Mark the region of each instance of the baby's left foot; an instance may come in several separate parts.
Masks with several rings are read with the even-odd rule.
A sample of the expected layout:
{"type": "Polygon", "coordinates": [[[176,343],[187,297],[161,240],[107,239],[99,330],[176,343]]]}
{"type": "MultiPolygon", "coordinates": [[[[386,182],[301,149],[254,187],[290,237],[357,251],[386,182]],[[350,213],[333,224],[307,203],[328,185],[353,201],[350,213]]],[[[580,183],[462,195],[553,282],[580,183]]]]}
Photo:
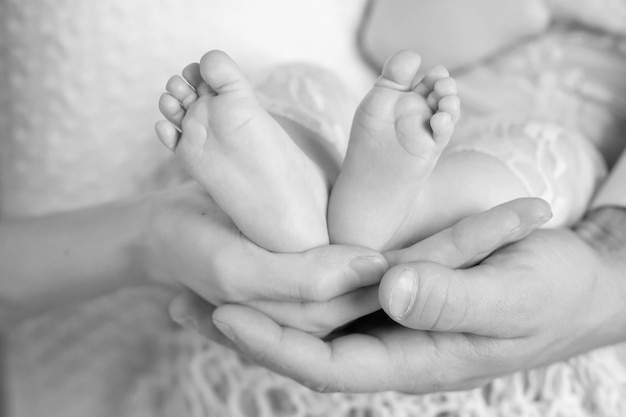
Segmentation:
{"type": "Polygon", "coordinates": [[[169,93],[162,96],[159,106],[167,121],[160,122],[156,127],[158,137],[168,148],[172,149],[191,175],[203,186],[246,236],[266,249],[281,252],[299,252],[328,243],[326,224],[326,210],[328,194],[327,180],[320,168],[304,154],[278,122],[261,107],[252,88],[235,62],[222,51],[212,51],[204,55],[199,65],[193,63],[183,71],[184,80],[174,76],[166,87],[169,93]]]}
{"type": "Polygon", "coordinates": [[[361,103],[354,117],[347,154],[338,179],[332,191],[328,213],[329,231],[332,242],[365,246],[379,250],[394,246],[397,233],[413,223],[411,218],[418,215],[421,190],[453,132],[455,124],[459,117],[460,105],[455,82],[442,66],[434,67],[421,81],[417,76],[421,61],[419,55],[409,51],[402,51],[391,57],[386,63],[376,84],[361,103]]]}

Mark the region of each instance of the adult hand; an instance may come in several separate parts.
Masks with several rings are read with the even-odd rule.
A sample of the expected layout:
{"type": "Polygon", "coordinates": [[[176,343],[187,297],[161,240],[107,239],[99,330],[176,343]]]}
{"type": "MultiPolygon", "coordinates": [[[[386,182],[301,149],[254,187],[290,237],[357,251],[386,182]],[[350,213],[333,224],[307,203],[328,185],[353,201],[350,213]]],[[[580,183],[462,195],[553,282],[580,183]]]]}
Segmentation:
{"type": "MultiPolygon", "coordinates": [[[[379,308],[376,287],[388,266],[382,255],[368,249],[344,246],[325,246],[299,254],[277,254],[266,251],[243,236],[231,220],[197,184],[191,184],[156,194],[150,199],[145,241],[142,257],[148,275],[152,281],[169,284],[177,282],[203,297],[211,304],[238,303],[253,306],[282,324],[317,334],[322,334],[379,308]]],[[[175,303],[171,310],[179,321],[189,319],[178,314],[175,303]]]]}
{"type": "MultiPolygon", "coordinates": [[[[425,253],[433,247],[412,248],[421,261],[395,266],[384,277],[379,291],[382,307],[401,324],[375,323],[361,331],[326,342],[292,329],[280,327],[263,315],[245,307],[223,306],[213,314],[213,319],[245,353],[268,367],[321,391],[370,391],[393,390],[416,393],[473,388],[501,375],[554,362],[588,350],[626,340],[626,285],[623,275],[626,265],[626,211],[614,209],[604,209],[592,214],[574,230],[539,230],[522,240],[497,251],[477,266],[464,269],[452,269],[423,259],[447,259],[453,267],[463,264],[479,252],[467,235],[460,237],[461,245],[441,246],[446,255],[425,253]]],[[[450,237],[459,237],[453,227],[450,237]]],[[[404,253],[402,260],[413,257],[404,253]]]]}
{"type": "MultiPolygon", "coordinates": [[[[500,206],[485,213],[471,217],[408,249],[388,254],[391,263],[419,261],[394,267],[385,276],[380,288],[381,302],[386,311],[397,316],[403,326],[387,321],[360,322],[359,332],[324,341],[296,330],[279,326],[263,314],[243,306],[223,306],[213,313],[214,322],[245,353],[267,367],[320,391],[370,391],[393,390],[417,393],[468,388],[482,384],[495,377],[520,369],[564,358],[578,352],[615,341],[624,328],[613,321],[623,306],[611,266],[603,267],[602,247],[589,243],[602,241],[602,236],[583,232],[595,226],[592,218],[582,225],[579,234],[565,230],[536,232],[525,240],[506,246],[475,267],[454,270],[432,262],[440,262],[452,268],[465,267],[479,261],[500,246],[519,240],[548,219],[549,209],[537,199],[522,199],[500,206]],[[403,272],[418,271],[420,278],[412,286],[399,283],[403,272]],[[596,324],[608,322],[615,325],[612,331],[598,330],[596,324]],[[588,315],[580,309],[581,300],[595,308],[588,315]],[[397,306],[403,299],[412,301],[411,307],[397,306]],[[402,297],[390,295],[401,289],[402,297]]],[[[210,317],[192,308],[186,309],[202,325],[199,330],[210,336],[210,317]]]]}

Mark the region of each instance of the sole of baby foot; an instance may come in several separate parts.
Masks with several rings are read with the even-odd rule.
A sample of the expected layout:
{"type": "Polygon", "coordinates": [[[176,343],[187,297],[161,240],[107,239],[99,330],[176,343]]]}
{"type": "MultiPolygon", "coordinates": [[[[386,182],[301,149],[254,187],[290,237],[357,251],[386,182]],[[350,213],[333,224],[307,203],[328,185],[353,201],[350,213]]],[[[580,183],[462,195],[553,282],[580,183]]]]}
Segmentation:
{"type": "Polygon", "coordinates": [[[388,59],[383,68],[381,75],[359,106],[353,122],[347,154],[338,179],[331,194],[328,213],[329,231],[332,242],[365,246],[378,250],[390,249],[399,230],[419,212],[419,197],[422,189],[453,132],[460,113],[460,103],[457,95],[456,84],[442,66],[433,67],[423,78],[417,78],[421,62],[419,55],[410,51],[401,51],[388,59]]]}
{"type": "Polygon", "coordinates": [[[203,56],[199,64],[192,64],[183,71],[185,82],[195,95],[193,100],[187,98],[191,93],[179,85],[168,89],[168,98],[161,97],[160,108],[167,120],[157,124],[157,136],[170,148],[174,148],[177,157],[191,176],[202,185],[248,238],[268,250],[280,252],[299,252],[328,243],[326,212],[329,185],[321,170],[303,153],[277,121],[260,106],[251,87],[242,71],[230,57],[221,51],[211,51],[203,56]]]}

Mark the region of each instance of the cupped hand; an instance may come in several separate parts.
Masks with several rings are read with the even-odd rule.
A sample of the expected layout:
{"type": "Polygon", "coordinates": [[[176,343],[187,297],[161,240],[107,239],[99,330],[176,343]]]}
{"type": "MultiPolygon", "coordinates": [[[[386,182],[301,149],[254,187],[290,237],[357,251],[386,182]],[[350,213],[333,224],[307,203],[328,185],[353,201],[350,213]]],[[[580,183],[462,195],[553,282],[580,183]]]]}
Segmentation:
{"type": "MultiPolygon", "coordinates": [[[[193,182],[179,187],[154,194],[150,201],[144,248],[142,255],[144,268],[152,281],[167,284],[178,283],[196,293],[215,307],[229,302],[253,306],[284,325],[317,334],[324,334],[337,327],[380,308],[377,298],[377,285],[388,266],[383,256],[369,249],[336,245],[316,248],[303,253],[279,254],[267,251],[247,239],[207,193],[193,182]]],[[[178,311],[173,305],[174,315],[178,311]]],[[[182,321],[186,317],[176,317],[182,321]]]]}
{"type": "MultiPolygon", "coordinates": [[[[267,367],[320,391],[351,391],[360,392],[393,390],[417,393],[471,388],[504,374],[566,358],[576,353],[611,343],[624,336],[623,290],[615,277],[616,266],[604,249],[592,243],[602,240],[585,230],[594,230],[594,219],[589,219],[575,232],[567,230],[542,230],[520,240],[549,219],[549,207],[539,200],[523,198],[467,219],[407,249],[387,254],[391,264],[397,264],[385,276],[381,284],[380,299],[383,308],[400,323],[371,316],[351,327],[357,331],[329,340],[321,340],[298,330],[279,325],[265,315],[248,307],[225,305],[212,313],[213,322],[245,353],[267,367]],[[403,284],[402,276],[410,271],[416,277],[403,284]]],[[[202,325],[199,330],[211,337],[211,316],[191,307],[186,310],[202,325]]]]}
{"type": "Polygon", "coordinates": [[[626,211],[618,214],[601,211],[589,217],[574,230],[540,230],[523,239],[499,249],[478,265],[461,269],[482,253],[488,253],[495,241],[516,241],[497,229],[498,221],[491,237],[482,238],[477,224],[487,225],[494,217],[482,215],[482,222],[470,219],[432,238],[438,245],[425,242],[393,256],[407,263],[390,268],[381,283],[380,300],[384,310],[398,321],[382,320],[360,323],[357,332],[326,341],[280,326],[259,312],[241,306],[224,306],[214,312],[213,319],[242,351],[267,367],[320,391],[350,391],[365,392],[391,390],[415,393],[473,388],[505,374],[558,361],[588,350],[626,340],[626,285],[623,275],[626,264],[626,211]],[[431,262],[448,262],[447,266],[431,262]]]}

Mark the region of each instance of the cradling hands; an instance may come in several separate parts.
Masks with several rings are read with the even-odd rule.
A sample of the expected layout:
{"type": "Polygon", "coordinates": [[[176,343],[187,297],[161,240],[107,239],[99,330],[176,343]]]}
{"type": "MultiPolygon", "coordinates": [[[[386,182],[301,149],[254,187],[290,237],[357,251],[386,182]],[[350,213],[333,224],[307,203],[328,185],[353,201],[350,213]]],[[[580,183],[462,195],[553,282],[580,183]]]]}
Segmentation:
{"type": "Polygon", "coordinates": [[[529,233],[549,219],[549,207],[538,199],[523,199],[508,203],[467,219],[407,249],[387,254],[391,267],[381,282],[379,295],[382,307],[396,322],[370,316],[352,326],[354,331],[325,341],[288,326],[282,326],[257,310],[242,305],[225,305],[209,315],[189,304],[182,309],[198,323],[200,332],[212,327],[211,320],[245,353],[267,367],[320,391],[347,391],[360,392],[395,390],[416,393],[471,388],[508,373],[557,361],[594,348],[617,342],[626,334],[624,320],[624,286],[619,277],[620,266],[608,254],[626,240],[612,238],[613,246],[603,245],[607,240],[602,217],[589,217],[575,230],[542,230],[529,233]]]}
{"type": "MultiPolygon", "coordinates": [[[[202,303],[205,311],[211,311],[213,307],[228,303],[247,305],[263,312],[281,324],[322,336],[335,328],[380,308],[377,299],[377,285],[387,267],[385,259],[376,252],[363,248],[334,245],[317,248],[303,253],[280,254],[267,251],[249,240],[241,233],[231,220],[199,185],[190,183],[153,195],[149,210],[145,249],[142,256],[147,274],[152,282],[182,285],[207,301],[202,303]]],[[[172,314],[177,315],[176,303],[172,314]]]]}

